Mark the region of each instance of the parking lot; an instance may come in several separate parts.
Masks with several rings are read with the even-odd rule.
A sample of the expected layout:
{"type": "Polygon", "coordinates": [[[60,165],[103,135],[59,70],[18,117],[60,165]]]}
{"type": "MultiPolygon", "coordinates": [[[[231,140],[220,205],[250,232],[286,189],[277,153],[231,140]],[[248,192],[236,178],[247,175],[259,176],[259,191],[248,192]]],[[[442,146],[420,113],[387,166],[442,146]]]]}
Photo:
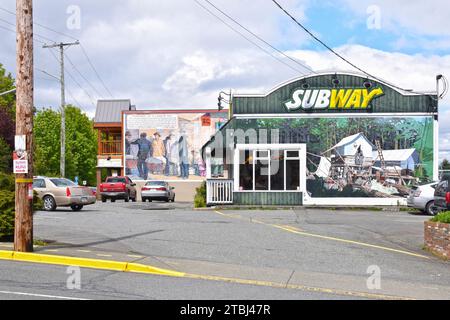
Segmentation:
{"type": "Polygon", "coordinates": [[[107,202],[85,207],[81,212],[59,209],[54,212],[38,212],[35,216],[35,237],[51,242],[38,250],[54,252],[72,250],[74,255],[86,255],[99,258],[106,255],[110,259],[118,259],[125,255],[135,255],[154,265],[180,271],[217,277],[247,279],[272,283],[285,283],[305,286],[419,298],[450,298],[450,284],[449,263],[439,260],[423,250],[423,222],[428,216],[399,211],[356,211],[300,208],[293,210],[194,210],[191,203],[141,203],[107,202]],[[368,290],[367,281],[374,266],[380,270],[381,288],[368,290]]]}

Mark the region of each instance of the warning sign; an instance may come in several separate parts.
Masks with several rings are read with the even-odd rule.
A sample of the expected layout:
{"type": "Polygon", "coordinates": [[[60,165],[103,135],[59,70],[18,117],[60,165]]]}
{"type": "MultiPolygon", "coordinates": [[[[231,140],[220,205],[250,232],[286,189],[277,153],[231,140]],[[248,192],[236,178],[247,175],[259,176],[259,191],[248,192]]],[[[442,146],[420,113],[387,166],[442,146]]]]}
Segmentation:
{"type": "Polygon", "coordinates": [[[24,174],[28,173],[28,161],[26,152],[23,152],[19,153],[15,151],[13,153],[13,167],[14,171],[12,171],[16,174],[24,174]]]}

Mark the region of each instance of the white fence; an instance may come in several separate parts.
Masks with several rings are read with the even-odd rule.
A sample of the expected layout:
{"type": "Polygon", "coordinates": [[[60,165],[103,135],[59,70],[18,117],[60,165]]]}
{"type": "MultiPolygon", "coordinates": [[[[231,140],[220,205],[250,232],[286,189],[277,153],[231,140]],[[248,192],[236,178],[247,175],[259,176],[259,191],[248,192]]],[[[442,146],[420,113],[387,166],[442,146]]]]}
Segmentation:
{"type": "Polygon", "coordinates": [[[207,204],[233,204],[233,180],[215,179],[208,179],[206,183],[207,185],[207,204]]]}

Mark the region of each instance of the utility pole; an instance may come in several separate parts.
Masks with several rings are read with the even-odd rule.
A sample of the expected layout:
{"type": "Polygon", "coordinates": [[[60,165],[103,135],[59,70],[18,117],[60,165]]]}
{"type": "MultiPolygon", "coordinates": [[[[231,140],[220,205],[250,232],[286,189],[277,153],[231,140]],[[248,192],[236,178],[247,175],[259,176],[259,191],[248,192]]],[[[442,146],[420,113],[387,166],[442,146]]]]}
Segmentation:
{"type": "Polygon", "coordinates": [[[60,74],[61,96],[61,128],[60,133],[61,149],[60,154],[61,152],[60,159],[60,173],[61,177],[65,177],[65,137],[66,139],[65,130],[65,109],[66,105],[65,98],[64,62],[64,47],[72,46],[75,45],[79,45],[79,41],[71,43],[62,43],[50,45],[44,45],[43,48],[52,48],[59,47],[60,51],[60,74]]]}
{"type": "Polygon", "coordinates": [[[16,135],[25,136],[25,149],[24,158],[28,163],[28,170],[16,175],[15,200],[15,221],[14,250],[22,252],[33,252],[33,235],[32,194],[30,198],[29,190],[32,191],[33,173],[32,149],[33,143],[33,51],[33,25],[32,0],[16,0],[16,70],[17,74],[16,87],[16,135]]]}

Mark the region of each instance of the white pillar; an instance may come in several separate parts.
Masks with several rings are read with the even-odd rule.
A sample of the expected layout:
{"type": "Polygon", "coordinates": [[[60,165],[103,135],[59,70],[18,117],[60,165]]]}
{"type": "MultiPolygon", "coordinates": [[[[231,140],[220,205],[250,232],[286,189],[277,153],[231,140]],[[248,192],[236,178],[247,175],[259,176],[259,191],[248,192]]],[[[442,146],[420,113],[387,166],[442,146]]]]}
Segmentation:
{"type": "Polygon", "coordinates": [[[205,151],[205,155],[206,159],[205,158],[206,173],[206,177],[207,179],[211,179],[212,175],[211,174],[211,148],[209,147],[207,147],[205,151]]]}
{"type": "Polygon", "coordinates": [[[233,173],[234,187],[234,191],[239,191],[239,160],[240,150],[235,148],[233,151],[234,152],[233,159],[233,173]]]}
{"type": "Polygon", "coordinates": [[[438,120],[434,119],[433,122],[433,161],[433,181],[438,181],[439,179],[439,125],[438,120]]]}

